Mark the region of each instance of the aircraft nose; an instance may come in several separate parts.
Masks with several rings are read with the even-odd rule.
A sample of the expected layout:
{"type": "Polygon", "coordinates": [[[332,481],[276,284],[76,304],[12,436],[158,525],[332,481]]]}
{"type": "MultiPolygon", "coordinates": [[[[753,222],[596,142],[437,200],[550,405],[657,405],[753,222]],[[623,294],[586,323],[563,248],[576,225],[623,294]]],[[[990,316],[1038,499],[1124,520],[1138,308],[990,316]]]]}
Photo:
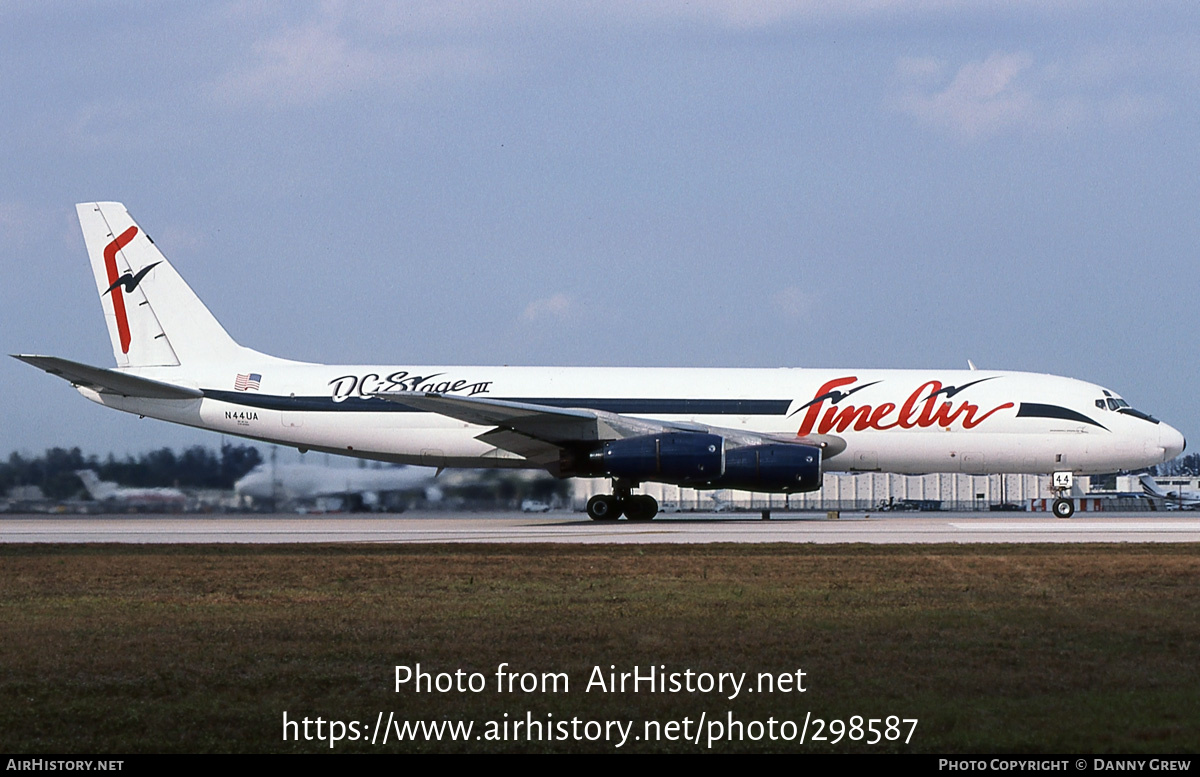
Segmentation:
{"type": "Polygon", "coordinates": [[[1183,452],[1186,446],[1186,442],[1181,432],[1166,424],[1160,423],[1161,428],[1159,432],[1159,444],[1163,451],[1163,457],[1162,461],[1168,461],[1175,458],[1183,452]]]}

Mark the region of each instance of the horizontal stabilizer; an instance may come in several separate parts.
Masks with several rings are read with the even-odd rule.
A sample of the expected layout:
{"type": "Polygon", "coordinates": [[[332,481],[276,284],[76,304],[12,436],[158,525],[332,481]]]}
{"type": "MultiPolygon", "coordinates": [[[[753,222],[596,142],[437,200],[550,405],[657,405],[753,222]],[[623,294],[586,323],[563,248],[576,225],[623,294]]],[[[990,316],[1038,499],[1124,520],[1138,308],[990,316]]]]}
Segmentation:
{"type": "Polygon", "coordinates": [[[66,380],[74,385],[86,387],[101,393],[117,394],[123,396],[156,399],[196,399],[204,396],[199,390],[132,375],[117,370],[100,368],[56,357],[33,355],[13,354],[15,358],[66,380]]]}

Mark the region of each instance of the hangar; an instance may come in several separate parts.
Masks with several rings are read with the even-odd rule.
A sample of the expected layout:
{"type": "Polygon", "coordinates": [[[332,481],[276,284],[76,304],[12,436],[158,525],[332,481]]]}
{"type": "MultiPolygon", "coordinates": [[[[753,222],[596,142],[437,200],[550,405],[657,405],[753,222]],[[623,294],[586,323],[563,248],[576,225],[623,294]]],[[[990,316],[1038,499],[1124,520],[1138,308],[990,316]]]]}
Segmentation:
{"type": "MultiPolygon", "coordinates": [[[[658,500],[664,512],[741,510],[850,511],[939,509],[951,511],[988,511],[1006,504],[1027,510],[1033,500],[1053,499],[1052,477],[1048,475],[976,475],[945,473],[918,476],[883,473],[824,473],[822,488],[816,491],[788,495],[757,493],[737,490],[705,491],[664,484],[643,484],[642,490],[658,500]]],[[[1079,476],[1075,480],[1074,496],[1082,496],[1094,492],[1110,497],[1118,493],[1116,481],[1133,481],[1124,491],[1130,493],[1140,491],[1136,477],[1111,478],[1079,476]]],[[[608,482],[601,479],[576,479],[573,495],[574,506],[580,510],[591,496],[607,492],[608,482]]],[[[1122,509],[1138,509],[1137,499],[1122,499],[1122,509]]]]}

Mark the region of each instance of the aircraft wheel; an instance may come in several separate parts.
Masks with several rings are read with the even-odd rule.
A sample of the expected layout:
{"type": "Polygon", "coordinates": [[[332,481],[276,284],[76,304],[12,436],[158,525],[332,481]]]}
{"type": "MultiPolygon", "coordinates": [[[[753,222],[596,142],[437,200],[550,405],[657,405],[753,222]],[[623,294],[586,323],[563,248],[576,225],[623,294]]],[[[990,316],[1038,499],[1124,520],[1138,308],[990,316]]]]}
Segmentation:
{"type": "Polygon", "coordinates": [[[586,509],[590,518],[595,521],[615,521],[622,515],[621,502],[613,495],[597,495],[588,500],[586,509]]]}
{"type": "Polygon", "coordinates": [[[648,521],[654,518],[658,511],[658,503],[653,497],[646,495],[630,496],[624,503],[624,511],[628,520],[633,521],[648,521]]]}
{"type": "Polygon", "coordinates": [[[1057,498],[1052,505],[1052,511],[1056,517],[1064,519],[1071,518],[1075,510],[1074,505],[1072,500],[1063,498],[1057,498]]]}

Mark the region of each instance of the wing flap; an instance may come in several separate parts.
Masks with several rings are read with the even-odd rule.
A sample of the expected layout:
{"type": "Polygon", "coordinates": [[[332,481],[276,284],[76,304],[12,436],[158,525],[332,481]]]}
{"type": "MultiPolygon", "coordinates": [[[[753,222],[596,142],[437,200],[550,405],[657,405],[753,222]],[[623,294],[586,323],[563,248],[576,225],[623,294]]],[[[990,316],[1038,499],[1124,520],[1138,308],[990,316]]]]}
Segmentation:
{"type": "Polygon", "coordinates": [[[562,457],[562,448],[557,444],[537,439],[526,434],[502,428],[494,428],[480,435],[476,439],[495,446],[500,449],[517,455],[543,468],[557,470],[562,457]]]}

